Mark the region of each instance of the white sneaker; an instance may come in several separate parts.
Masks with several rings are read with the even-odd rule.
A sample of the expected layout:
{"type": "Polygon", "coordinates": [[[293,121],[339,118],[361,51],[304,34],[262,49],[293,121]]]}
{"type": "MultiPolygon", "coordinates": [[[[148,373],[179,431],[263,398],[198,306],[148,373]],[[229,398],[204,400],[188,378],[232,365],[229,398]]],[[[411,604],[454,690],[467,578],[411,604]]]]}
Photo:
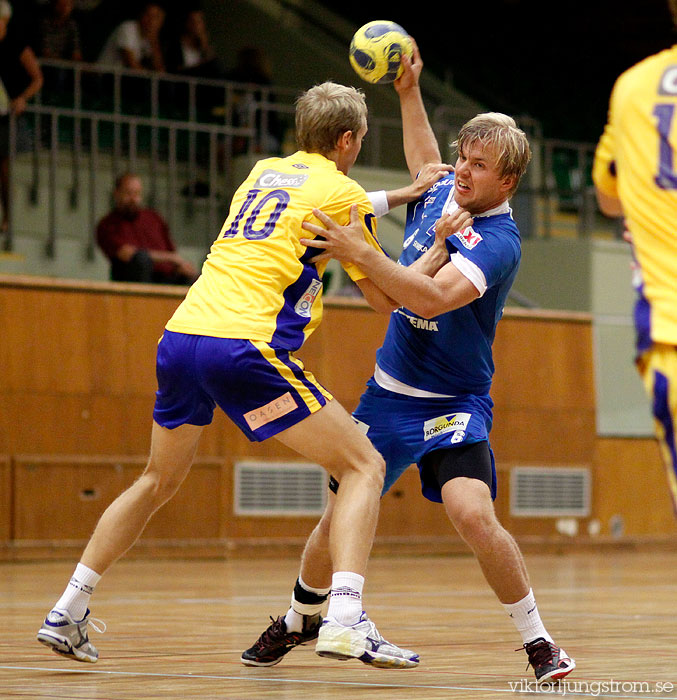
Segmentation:
{"type": "Polygon", "coordinates": [[[56,653],[81,662],[95,663],[98,659],[98,650],[89,642],[87,630],[88,624],[101,633],[105,631],[105,623],[102,630],[89,619],[89,609],[82,621],[75,622],[66,611],[52,610],[48,615],[37,635],[37,640],[48,647],[56,653]]]}
{"type": "Polygon", "coordinates": [[[415,668],[419,663],[419,656],[415,652],[397,647],[384,639],[364,611],[358,623],[351,626],[344,626],[330,618],[326,618],[321,626],[315,650],[318,655],[341,660],[356,658],[366,664],[381,668],[415,668]]]}

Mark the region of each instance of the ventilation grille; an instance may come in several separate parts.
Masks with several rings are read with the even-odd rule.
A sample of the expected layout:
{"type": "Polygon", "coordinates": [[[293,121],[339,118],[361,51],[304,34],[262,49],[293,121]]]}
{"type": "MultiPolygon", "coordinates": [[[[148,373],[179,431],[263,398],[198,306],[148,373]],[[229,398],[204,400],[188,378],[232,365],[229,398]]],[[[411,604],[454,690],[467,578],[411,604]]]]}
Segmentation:
{"type": "Polygon", "coordinates": [[[553,517],[566,516],[585,517],[590,514],[591,490],[590,471],[586,468],[532,467],[516,467],[511,470],[510,509],[512,515],[520,517],[553,517]]]}
{"type": "Polygon", "coordinates": [[[320,515],[324,510],[326,502],[328,478],[325,470],[317,465],[294,462],[243,462],[235,463],[234,471],[235,488],[234,495],[234,511],[236,515],[275,516],[285,516],[320,515]]]}

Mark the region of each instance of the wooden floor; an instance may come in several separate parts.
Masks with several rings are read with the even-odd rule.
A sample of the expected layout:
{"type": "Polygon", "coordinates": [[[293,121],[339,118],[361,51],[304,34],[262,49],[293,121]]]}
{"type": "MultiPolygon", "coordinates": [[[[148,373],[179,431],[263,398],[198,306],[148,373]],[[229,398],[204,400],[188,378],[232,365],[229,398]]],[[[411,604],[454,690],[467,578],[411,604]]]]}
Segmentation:
{"type": "MultiPolygon", "coordinates": [[[[239,661],[241,651],[252,643],[268,622],[268,616],[285,612],[298,565],[295,560],[161,561],[122,560],[101,582],[93,600],[93,615],[108,623],[105,635],[89,632],[102,657],[96,665],[74,663],[57,656],[35,641],[35,634],[45,614],[64,588],[74,566],[62,563],[9,563],[0,565],[0,698],[141,700],[154,699],[357,699],[382,700],[533,697],[535,686],[513,626],[487,588],[472,557],[372,558],[365,593],[367,609],[385,637],[421,653],[421,667],[410,671],[373,670],[356,661],[338,662],[316,656],[311,646],[294,650],[280,665],[270,668],[246,668],[239,661]]],[[[548,694],[571,697],[677,698],[677,553],[598,552],[563,555],[527,555],[527,562],[543,619],[552,636],[577,660],[578,667],[564,686],[549,689],[548,694]]]]}

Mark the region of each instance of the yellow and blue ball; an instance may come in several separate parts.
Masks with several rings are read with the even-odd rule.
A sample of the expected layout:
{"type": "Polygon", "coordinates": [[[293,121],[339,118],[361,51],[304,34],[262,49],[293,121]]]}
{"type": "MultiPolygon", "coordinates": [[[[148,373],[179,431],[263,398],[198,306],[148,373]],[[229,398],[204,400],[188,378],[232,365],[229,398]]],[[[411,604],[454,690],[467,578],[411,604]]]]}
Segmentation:
{"type": "Polygon", "coordinates": [[[356,31],[350,44],[349,57],[352,67],[361,78],[370,83],[380,84],[394,82],[402,73],[401,58],[403,54],[413,56],[413,47],[411,39],[405,30],[399,25],[391,21],[383,20],[376,20],[366,24],[356,31]]]}

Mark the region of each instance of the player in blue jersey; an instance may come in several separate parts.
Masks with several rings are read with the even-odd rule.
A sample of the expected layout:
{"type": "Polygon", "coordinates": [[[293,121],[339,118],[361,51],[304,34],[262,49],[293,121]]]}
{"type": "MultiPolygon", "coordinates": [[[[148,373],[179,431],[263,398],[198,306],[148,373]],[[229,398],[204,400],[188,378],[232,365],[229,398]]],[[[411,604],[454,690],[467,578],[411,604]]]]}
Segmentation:
{"type": "MultiPolygon", "coordinates": [[[[382,346],[377,353],[376,369],[353,416],[386,461],[385,492],[412,463],[418,464],[425,497],[443,503],[453,525],[474,552],[485,577],[517,627],[538,682],[563,678],[576,664],[554,642],[541,621],[522,556],[514,539],[498,522],[493,505],[496,489],[494,458],[489,442],[493,405],[489,394],[494,368],[491,348],[497,324],[520,263],[520,236],[508,204],[531,157],[527,138],[508,115],[492,113],[478,115],[461,128],[456,144],[458,156],[454,172],[443,177],[409,206],[400,265],[387,258],[378,259],[361,243],[356,212],[351,226],[340,226],[321,212],[315,212],[326,228],[304,223],[305,229],[324,238],[302,242],[343,262],[354,262],[381,289],[402,306],[394,311],[382,346]]],[[[327,547],[333,505],[331,496],[325,513],[307,542],[288,614],[277,621],[277,636],[269,628],[242,657],[243,664],[276,663],[294,646],[281,632],[296,629],[320,608],[332,572],[327,547]]],[[[414,178],[427,163],[440,161],[438,145],[428,121],[418,84],[422,64],[417,49],[403,76],[395,84],[401,103],[406,161],[414,178]]],[[[331,490],[340,494],[340,485],[332,479],[331,490]]]]}

